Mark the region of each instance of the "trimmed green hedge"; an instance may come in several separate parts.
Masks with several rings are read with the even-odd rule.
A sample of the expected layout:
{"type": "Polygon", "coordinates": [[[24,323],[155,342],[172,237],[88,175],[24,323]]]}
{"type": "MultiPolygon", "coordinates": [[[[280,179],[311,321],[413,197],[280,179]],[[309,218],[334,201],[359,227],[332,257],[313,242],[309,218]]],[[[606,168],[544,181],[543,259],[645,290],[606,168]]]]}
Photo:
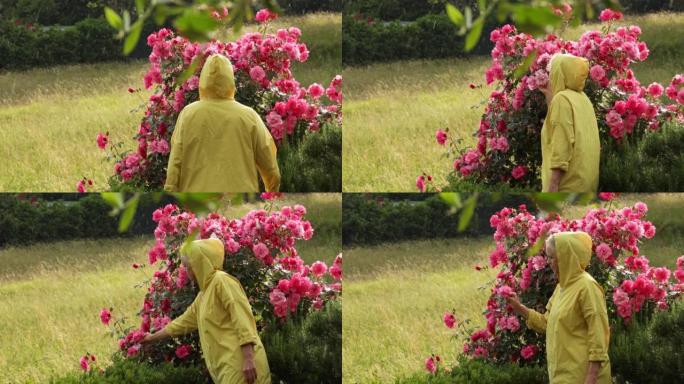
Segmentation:
{"type": "Polygon", "coordinates": [[[1,194],[0,199],[0,247],[11,245],[25,245],[41,242],[45,242],[84,238],[97,238],[123,236],[152,233],[157,226],[152,220],[152,212],[160,206],[173,200],[168,198],[156,203],[150,195],[143,195],[139,203],[134,220],[128,231],[124,234],[118,233],[118,217],[110,217],[111,207],[97,194],[82,195],[77,201],[53,201],[40,199],[40,195],[30,195],[25,198],[20,198],[13,194],[1,194]]]}
{"type": "Polygon", "coordinates": [[[316,12],[338,12],[342,11],[343,5],[342,7],[343,0],[278,0],[278,3],[286,14],[302,14],[316,12]]]}
{"type": "MultiPolygon", "coordinates": [[[[399,241],[403,240],[483,235],[492,233],[489,221],[491,215],[504,207],[516,206],[526,204],[531,207],[531,201],[524,195],[502,194],[483,194],[479,196],[469,227],[463,232],[458,231],[459,215],[450,213],[450,206],[437,195],[432,195],[420,201],[405,199],[403,195],[398,195],[402,200],[392,200],[393,195],[343,194],[343,202],[342,237],[344,246],[399,241]]],[[[460,198],[465,201],[465,195],[460,198]]]]}
{"type": "MultiPolygon", "coordinates": [[[[425,58],[429,59],[462,56],[467,55],[463,50],[464,38],[458,35],[458,28],[448,19],[446,13],[424,15],[412,22],[401,22],[397,21],[381,22],[358,20],[353,17],[347,16],[343,18],[343,33],[342,37],[343,65],[361,65],[376,62],[425,58]]],[[[491,51],[492,45],[488,38],[490,32],[494,27],[494,23],[489,23],[485,27],[482,38],[475,48],[467,54],[486,54],[491,51]]]]}
{"type": "MultiPolygon", "coordinates": [[[[395,20],[408,21],[413,21],[425,15],[444,13],[446,0],[354,0],[354,1],[344,1],[344,14],[349,17],[360,16],[374,20],[391,21],[395,20]]],[[[461,8],[465,5],[476,6],[477,0],[451,0],[450,2],[461,8]]]]}

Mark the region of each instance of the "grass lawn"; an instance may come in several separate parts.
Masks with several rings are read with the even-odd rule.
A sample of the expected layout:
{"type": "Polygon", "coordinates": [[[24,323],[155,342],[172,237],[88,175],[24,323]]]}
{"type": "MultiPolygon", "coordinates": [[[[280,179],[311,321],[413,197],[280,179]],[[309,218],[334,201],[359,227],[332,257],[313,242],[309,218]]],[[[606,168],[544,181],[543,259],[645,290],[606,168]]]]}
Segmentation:
{"type": "MultiPolygon", "coordinates": [[[[132,263],[147,264],[147,251],[155,244],[154,236],[147,236],[107,239],[66,241],[0,249],[0,341],[0,383],[46,382],[52,376],[62,376],[68,371],[79,370],[78,359],[87,352],[94,353],[105,367],[110,360],[111,354],[116,351],[116,342],[99,321],[99,311],[104,307],[113,307],[116,315],[129,317],[131,325],[137,325],[136,315],[146,291],[136,285],[151,277],[155,268],[147,267],[135,270],[131,267],[132,263]]],[[[278,205],[304,204],[308,210],[307,216],[316,230],[312,240],[299,242],[296,248],[307,264],[320,259],[330,265],[341,249],[341,194],[316,194],[298,195],[292,194],[279,201],[278,205]]],[[[240,217],[248,211],[263,206],[255,204],[236,205],[219,210],[228,217],[240,217]]]]}
{"type": "MultiPolygon", "coordinates": [[[[454,309],[459,320],[470,319],[473,326],[484,326],[483,310],[490,293],[489,289],[498,270],[475,271],[474,265],[488,266],[488,257],[494,247],[494,241],[487,236],[476,238],[448,239],[401,242],[368,247],[352,247],[345,250],[345,298],[343,316],[343,371],[345,383],[390,383],[399,377],[409,376],[423,370],[424,359],[434,352],[446,359],[450,365],[461,351],[462,340],[452,340],[450,331],[443,325],[441,318],[445,311],[454,309]]],[[[641,200],[649,205],[648,219],[656,225],[658,232],[654,239],[645,241],[641,247],[641,252],[649,257],[652,265],[674,267],[676,258],[684,252],[682,233],[684,213],[683,194],[660,194],[656,195],[624,195],[612,203],[614,207],[627,206],[641,200]]],[[[569,218],[582,217],[589,207],[567,207],[562,214],[569,218]]]]}
{"type": "MultiPolygon", "coordinates": [[[[94,180],[96,190],[107,190],[107,180],[113,171],[113,165],[106,161],[103,152],[94,144],[98,132],[110,132],[112,142],[124,141],[129,149],[134,147],[133,137],[142,116],[141,106],[150,94],[147,90],[136,94],[127,93],[128,87],[143,88],[142,77],[147,68],[146,60],[85,65],[73,65],[0,73],[0,143],[0,161],[6,169],[0,174],[0,191],[65,192],[75,191],[77,181],[86,176],[94,180]]],[[[341,14],[320,13],[279,19],[273,27],[298,26],[302,31],[302,40],[308,44],[311,54],[308,62],[294,65],[294,76],[304,85],[316,82],[327,85],[332,78],[341,71],[341,14]]],[[[242,31],[255,30],[254,25],[242,31]]]]}
{"type": "MultiPolygon", "coordinates": [[[[436,129],[448,127],[463,140],[462,146],[475,145],[474,133],[484,108],[483,102],[494,88],[484,85],[484,72],[490,63],[490,58],[479,57],[432,60],[404,61],[346,68],[342,71],[345,78],[345,129],[343,141],[343,191],[416,192],[415,179],[424,171],[434,176],[438,185],[446,185],[446,176],[451,169],[450,161],[442,157],[443,147],[438,146],[434,136],[436,129]],[[483,88],[470,90],[469,83],[482,84],[483,88]]],[[[634,66],[637,77],[644,85],[656,81],[669,84],[672,76],[684,70],[681,47],[684,43],[684,13],[662,13],[635,17],[630,15],[622,24],[638,24],[643,31],[642,38],[649,46],[652,54],[646,61],[634,66]]],[[[589,24],[566,31],[565,38],[578,38],[584,31],[600,28],[597,24],[589,24]]]]}

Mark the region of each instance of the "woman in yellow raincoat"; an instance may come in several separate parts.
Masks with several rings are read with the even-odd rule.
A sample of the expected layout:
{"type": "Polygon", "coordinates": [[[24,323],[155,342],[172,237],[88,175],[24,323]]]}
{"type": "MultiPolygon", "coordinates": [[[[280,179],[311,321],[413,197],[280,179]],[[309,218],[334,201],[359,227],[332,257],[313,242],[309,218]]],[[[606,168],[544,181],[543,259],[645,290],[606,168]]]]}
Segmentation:
{"type": "Polygon", "coordinates": [[[597,121],[592,103],[583,91],[589,71],[589,65],[587,59],[565,54],[558,54],[551,59],[550,79],[547,88],[542,89],[547,99],[548,111],[541,133],[542,161],[542,192],[596,192],[598,188],[600,153],[600,141],[597,121]]]}
{"type": "Polygon", "coordinates": [[[200,291],[196,298],[183,314],[171,322],[162,331],[146,335],[142,343],[146,344],[170,337],[174,337],[198,330],[203,355],[209,372],[214,382],[218,384],[271,384],[271,377],[266,354],[258,334],[251,307],[240,283],[237,279],[221,270],[224,259],[224,244],[218,239],[212,238],[203,240],[195,240],[187,246],[181,260],[187,269],[189,277],[198,284],[200,291]]]}
{"type": "Polygon", "coordinates": [[[179,115],[172,135],[171,148],[164,190],[172,192],[258,192],[259,188],[257,172],[262,176],[266,190],[278,192],[280,183],[280,173],[276,157],[276,148],[273,138],[258,114],[253,109],[233,100],[236,90],[232,64],[224,55],[214,54],[207,59],[202,69],[199,82],[199,94],[200,100],[185,106],[179,115]]]}
{"type": "Polygon", "coordinates": [[[592,241],[590,236],[583,232],[560,232],[548,238],[546,244],[546,253],[550,260],[550,265],[558,279],[558,283],[546,307],[546,311],[542,314],[526,307],[520,303],[515,294],[507,300],[517,313],[526,318],[528,328],[546,335],[546,347],[549,378],[552,384],[608,384],[612,383],[608,350],[610,333],[604,292],[598,283],[585,270],[589,263],[592,252],[592,241]]]}

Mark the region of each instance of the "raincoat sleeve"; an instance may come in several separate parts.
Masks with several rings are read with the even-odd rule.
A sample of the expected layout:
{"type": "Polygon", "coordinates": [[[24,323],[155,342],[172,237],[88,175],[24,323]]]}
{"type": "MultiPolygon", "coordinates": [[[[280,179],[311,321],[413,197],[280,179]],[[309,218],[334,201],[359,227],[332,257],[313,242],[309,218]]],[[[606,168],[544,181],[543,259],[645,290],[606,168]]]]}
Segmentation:
{"type": "Polygon", "coordinates": [[[575,140],[573,112],[571,104],[566,98],[561,95],[557,95],[552,101],[550,109],[550,150],[550,169],[558,169],[567,172],[572,155],[575,140]]]}
{"type": "Polygon", "coordinates": [[[187,308],[185,312],[170,323],[166,325],[165,330],[170,336],[175,337],[183,335],[191,332],[197,330],[197,314],[196,310],[197,304],[197,297],[191,305],[187,308]]]}
{"type": "Polygon", "coordinates": [[[579,306],[582,312],[582,315],[587,325],[588,335],[589,361],[608,361],[609,333],[610,333],[605,298],[601,289],[594,285],[592,285],[583,290],[579,296],[579,306]]]}
{"type": "Polygon", "coordinates": [[[548,318],[551,308],[553,299],[556,291],[554,291],[546,306],[546,311],[542,314],[530,308],[528,311],[526,322],[527,327],[539,333],[546,333],[547,323],[548,318]]]}
{"type": "Polygon", "coordinates": [[[248,344],[257,344],[258,337],[251,308],[246,296],[240,292],[233,292],[237,290],[229,283],[224,281],[220,284],[217,294],[222,305],[228,313],[231,328],[236,332],[240,346],[248,344]]]}
{"type": "Polygon", "coordinates": [[[167,167],[167,175],[164,187],[164,190],[168,192],[178,192],[180,178],[182,158],[183,156],[182,134],[183,120],[183,112],[182,110],[177,119],[176,125],[172,134],[170,155],[167,167]]]}
{"type": "Polygon", "coordinates": [[[280,181],[281,177],[277,161],[277,149],[271,133],[266,127],[260,117],[255,112],[256,127],[255,136],[256,149],[255,147],[257,169],[263,180],[267,192],[278,192],[280,187],[280,181]]]}

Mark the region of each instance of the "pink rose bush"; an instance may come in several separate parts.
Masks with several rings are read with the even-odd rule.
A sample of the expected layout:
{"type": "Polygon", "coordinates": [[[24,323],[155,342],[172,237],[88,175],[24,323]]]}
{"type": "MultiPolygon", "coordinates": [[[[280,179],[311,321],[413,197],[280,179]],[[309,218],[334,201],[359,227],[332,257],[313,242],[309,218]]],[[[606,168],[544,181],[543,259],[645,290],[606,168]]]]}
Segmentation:
{"type": "MultiPolygon", "coordinates": [[[[536,217],[523,206],[516,209],[505,208],[492,216],[489,223],[495,231],[493,238],[496,246],[490,256],[490,267],[499,269],[484,312],[487,325],[482,329],[469,329],[465,319],[456,330],[457,336],[464,338],[463,353],[474,358],[481,358],[493,363],[541,364],[545,362],[545,339],[543,334],[539,334],[527,328],[522,317],[517,316],[505,299],[513,294],[517,294],[523,304],[542,313],[556,285],[556,281],[546,256],[542,241],[549,235],[561,231],[585,231],[592,237],[594,254],[587,270],[604,289],[611,324],[612,328],[638,320],[646,320],[656,311],[668,309],[675,300],[679,300],[684,290],[684,256],[678,258],[675,272],[667,268],[650,266],[648,258],[640,253],[639,245],[642,241],[653,238],[656,232],[655,226],[644,218],[648,209],[644,203],[637,203],[633,206],[619,209],[598,208],[590,209],[582,219],[568,220],[555,215],[542,218],[536,217]]],[[[443,320],[448,329],[453,329],[452,323],[447,322],[448,311],[443,320]]]]}
{"type": "MultiPolygon", "coordinates": [[[[114,160],[114,174],[109,181],[111,187],[117,189],[124,187],[135,189],[158,190],[162,188],[166,176],[165,170],[169,155],[171,138],[177,117],[183,107],[199,99],[199,77],[205,59],[212,54],[220,54],[230,58],[234,68],[237,91],[236,100],[255,109],[262,118],[279,146],[287,145],[296,146],[309,134],[313,134],[328,126],[341,126],[342,77],[338,75],[326,86],[315,83],[307,87],[300,84],[294,77],[291,70],[292,63],[308,61],[309,53],[307,46],[300,42],[301,30],[295,27],[279,29],[273,33],[268,32],[267,24],[262,24],[260,31],[247,33],[233,42],[212,41],[207,43],[194,43],[168,29],[162,29],[147,36],[147,43],[152,49],[149,59],[150,67],[144,77],[144,87],[154,92],[144,106],[145,112],[134,139],[138,143],[135,151],[123,151],[124,143],[111,143],[109,135],[100,133],[96,140],[99,148],[109,150],[108,159],[114,160]],[[181,77],[186,70],[191,70],[190,76],[182,82],[181,77]]],[[[275,19],[276,15],[262,10],[257,15],[258,22],[265,23],[275,19]]]]}
{"type": "Polygon", "coordinates": [[[552,34],[536,39],[524,33],[518,33],[513,25],[505,25],[491,32],[490,39],[495,45],[491,53],[492,65],[485,71],[486,84],[497,84],[497,88],[490,95],[476,132],[477,144],[474,148],[459,148],[460,138],[446,135],[442,129],[436,132],[438,144],[447,146],[447,156],[454,158],[451,178],[489,184],[507,183],[514,187],[539,188],[541,156],[540,134],[547,108],[544,96],[539,89],[548,85],[551,58],[558,53],[567,53],[589,59],[590,71],[584,91],[595,106],[603,152],[612,151],[627,142],[633,143],[665,124],[684,124],[684,75],[678,73],[666,87],[657,83],[641,84],[630,67],[634,64],[645,61],[649,55],[649,47],[640,39],[641,31],[638,26],[615,27],[612,22],[623,18],[619,12],[604,9],[600,18],[606,23],[602,31],[587,31],[575,42],[552,34]],[[535,58],[521,77],[515,76],[515,71],[530,54],[535,58]]]}
{"type": "Polygon", "coordinates": [[[255,312],[259,330],[271,329],[288,320],[302,317],[323,307],[326,302],[338,299],[342,289],[342,254],[338,255],[329,269],[321,260],[307,265],[299,255],[296,246],[298,241],[308,241],[315,233],[310,221],[305,220],[306,208],[300,205],[277,208],[270,202],[265,209],[253,210],[240,219],[229,219],[216,213],[201,217],[170,204],[153,212],[153,219],[157,224],[154,234],[157,243],[148,251],[148,261],[153,270],[153,275],[142,284],[147,288],[135,326],[127,328],[124,319],[112,316],[113,309],[102,309],[99,315],[101,322],[109,327],[118,340],[118,349],[123,356],[149,362],[160,362],[164,361],[202,363],[198,336],[194,334],[184,336],[143,349],[140,343],[147,333],[160,331],[190,305],[197,293],[197,288],[191,283],[186,270],[180,262],[180,248],[189,237],[204,239],[214,236],[222,240],[225,246],[225,260],[223,269],[240,280],[255,312]]]}

